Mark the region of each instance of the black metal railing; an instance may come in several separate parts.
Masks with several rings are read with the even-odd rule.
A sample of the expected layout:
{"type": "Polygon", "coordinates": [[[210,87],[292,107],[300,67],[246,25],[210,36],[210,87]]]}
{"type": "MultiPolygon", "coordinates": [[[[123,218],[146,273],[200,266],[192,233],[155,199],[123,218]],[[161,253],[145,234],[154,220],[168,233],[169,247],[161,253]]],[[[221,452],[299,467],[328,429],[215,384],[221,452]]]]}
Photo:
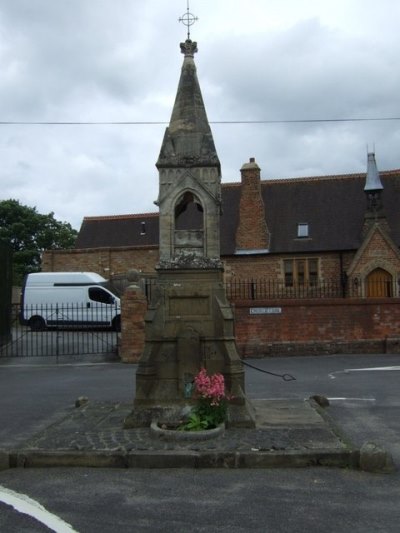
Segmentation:
{"type": "Polygon", "coordinates": [[[226,282],[225,286],[228,299],[232,301],[238,300],[287,299],[324,298],[339,298],[345,296],[346,290],[340,280],[329,280],[321,282],[307,283],[299,283],[293,282],[289,283],[268,279],[233,279],[226,282]]]}
{"type": "MultiPolygon", "coordinates": [[[[289,283],[265,278],[251,279],[233,278],[225,282],[225,288],[228,299],[233,302],[241,300],[291,299],[316,299],[380,297],[385,298],[398,296],[399,292],[394,281],[380,280],[361,280],[357,278],[341,278],[302,283],[294,282],[289,283]]],[[[151,301],[157,281],[153,278],[145,279],[144,288],[147,300],[151,301]]]]}
{"type": "Polygon", "coordinates": [[[11,326],[11,338],[0,347],[0,357],[31,357],[99,354],[117,354],[118,332],[120,328],[120,311],[117,307],[113,309],[89,308],[84,305],[43,305],[27,306],[21,309],[19,305],[14,304],[7,309],[11,326]]]}
{"type": "Polygon", "coordinates": [[[288,283],[267,279],[253,279],[249,280],[235,279],[229,281],[225,283],[226,291],[228,299],[232,301],[243,300],[270,299],[313,299],[346,298],[391,298],[399,295],[399,290],[394,280],[377,280],[354,278],[346,279],[334,279],[312,282],[298,283],[294,282],[288,283]]]}
{"type": "Polygon", "coordinates": [[[0,346],[7,342],[9,339],[11,334],[9,314],[7,312],[7,308],[11,305],[12,291],[12,252],[10,246],[0,240],[0,346]]]}

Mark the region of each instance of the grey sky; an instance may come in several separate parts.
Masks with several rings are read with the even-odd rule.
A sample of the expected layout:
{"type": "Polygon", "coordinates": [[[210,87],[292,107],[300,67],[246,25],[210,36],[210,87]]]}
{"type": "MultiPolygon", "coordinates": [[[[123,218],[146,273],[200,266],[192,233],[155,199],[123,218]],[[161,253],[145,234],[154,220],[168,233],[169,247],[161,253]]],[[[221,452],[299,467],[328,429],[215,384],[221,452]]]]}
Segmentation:
{"type": "MultiPolygon", "coordinates": [[[[400,84],[398,23],[400,19],[400,3],[396,0],[251,0],[192,0],[190,9],[200,20],[191,28],[191,37],[198,42],[197,68],[209,121],[258,120],[283,120],[400,117],[399,92],[400,84]]],[[[185,0],[0,0],[0,121],[169,121],[183,60],[178,44],[186,38],[186,28],[177,22],[186,9],[185,0]]],[[[78,230],[83,216],[121,214],[157,211],[153,203],[158,193],[158,176],[155,166],[166,125],[37,126],[29,125],[0,125],[0,199],[14,198],[45,213],[53,211],[58,219],[68,221],[78,230]]],[[[213,123],[212,128],[225,182],[239,181],[241,165],[254,156],[261,167],[263,179],[358,172],[365,171],[367,145],[375,148],[379,170],[400,168],[400,121],[370,122],[223,125],[213,123]]]]}

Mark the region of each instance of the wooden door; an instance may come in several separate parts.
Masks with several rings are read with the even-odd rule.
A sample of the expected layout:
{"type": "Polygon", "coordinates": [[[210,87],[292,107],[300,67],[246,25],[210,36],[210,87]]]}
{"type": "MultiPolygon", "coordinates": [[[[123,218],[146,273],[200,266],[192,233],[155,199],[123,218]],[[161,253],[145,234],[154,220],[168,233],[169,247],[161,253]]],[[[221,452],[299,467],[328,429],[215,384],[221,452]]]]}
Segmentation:
{"type": "Polygon", "coordinates": [[[371,272],[368,276],[366,280],[367,293],[367,297],[392,297],[392,276],[388,272],[381,268],[377,268],[371,272]]]}

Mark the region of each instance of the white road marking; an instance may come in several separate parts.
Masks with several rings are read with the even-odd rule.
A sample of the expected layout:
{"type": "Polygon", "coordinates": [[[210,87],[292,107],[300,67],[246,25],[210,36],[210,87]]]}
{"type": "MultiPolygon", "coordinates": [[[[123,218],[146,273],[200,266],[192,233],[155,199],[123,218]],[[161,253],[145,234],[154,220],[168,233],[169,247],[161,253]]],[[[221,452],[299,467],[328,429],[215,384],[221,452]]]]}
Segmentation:
{"type": "Polygon", "coordinates": [[[307,398],[293,397],[273,397],[261,398],[257,396],[250,393],[250,394],[247,395],[247,397],[253,399],[251,400],[270,401],[300,401],[307,400],[307,398]]]}
{"type": "MultiPolygon", "coordinates": [[[[294,398],[286,397],[276,398],[278,397],[270,398],[263,398],[253,397],[249,396],[252,400],[269,401],[281,401],[279,402],[286,401],[306,401],[310,399],[308,398],[294,398]]],[[[364,398],[342,397],[328,397],[326,398],[330,401],[365,401],[374,402],[377,400],[374,398],[364,398]]]]}
{"type": "Polygon", "coordinates": [[[364,368],[346,369],[341,371],[337,371],[329,374],[330,379],[335,379],[337,374],[345,374],[353,372],[361,372],[382,371],[398,371],[400,370],[400,366],[388,366],[384,367],[370,367],[364,368]]]}
{"type": "Polygon", "coordinates": [[[385,367],[373,367],[365,368],[349,369],[345,369],[344,371],[345,373],[352,372],[374,371],[395,371],[400,370],[400,366],[389,366],[385,367]]]}
{"type": "Polygon", "coordinates": [[[49,512],[37,502],[26,495],[15,492],[4,487],[0,486],[0,502],[2,502],[13,507],[17,511],[32,517],[56,533],[78,533],[70,525],[55,515],[49,512]]]}
{"type": "Polygon", "coordinates": [[[343,397],[328,397],[327,399],[330,401],[367,401],[374,402],[377,400],[374,398],[361,398],[343,397]]]}

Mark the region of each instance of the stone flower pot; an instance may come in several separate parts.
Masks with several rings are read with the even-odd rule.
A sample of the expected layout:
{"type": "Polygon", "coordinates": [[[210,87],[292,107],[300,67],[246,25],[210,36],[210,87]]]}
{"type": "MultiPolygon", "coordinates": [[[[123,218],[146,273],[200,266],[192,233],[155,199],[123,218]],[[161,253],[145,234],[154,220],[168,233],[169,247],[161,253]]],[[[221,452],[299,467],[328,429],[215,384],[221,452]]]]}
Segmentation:
{"type": "Polygon", "coordinates": [[[207,440],[215,438],[222,434],[225,430],[225,424],[223,423],[215,428],[211,429],[196,431],[177,430],[179,424],[167,423],[163,423],[156,420],[151,423],[150,430],[152,437],[158,438],[169,441],[190,441],[207,440]]]}

